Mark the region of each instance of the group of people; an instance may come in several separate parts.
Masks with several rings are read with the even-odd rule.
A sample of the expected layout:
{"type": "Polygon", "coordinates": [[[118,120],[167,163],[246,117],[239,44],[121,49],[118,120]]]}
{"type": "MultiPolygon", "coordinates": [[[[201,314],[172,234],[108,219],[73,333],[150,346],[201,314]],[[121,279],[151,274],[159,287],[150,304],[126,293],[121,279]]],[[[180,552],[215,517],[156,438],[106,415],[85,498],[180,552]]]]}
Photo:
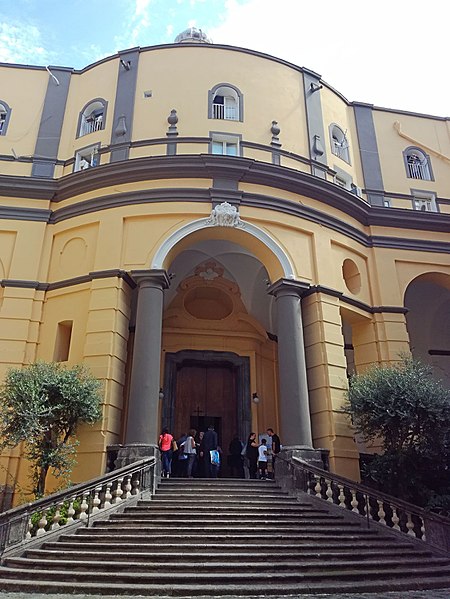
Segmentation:
{"type": "MultiPolygon", "coordinates": [[[[162,432],[158,444],[161,452],[162,466],[162,477],[168,477],[172,475],[183,477],[217,478],[222,464],[222,450],[219,446],[217,433],[211,424],[206,431],[197,432],[194,428],[176,440],[166,427],[162,432]]],[[[251,432],[245,444],[235,435],[229,446],[228,464],[232,478],[245,478],[247,469],[249,478],[254,479],[258,478],[265,479],[269,477],[268,464],[271,463],[271,474],[274,478],[276,457],[281,449],[280,437],[271,428],[267,428],[267,434],[270,439],[270,445],[265,437],[261,439],[261,443],[257,441],[256,433],[251,432]]]]}

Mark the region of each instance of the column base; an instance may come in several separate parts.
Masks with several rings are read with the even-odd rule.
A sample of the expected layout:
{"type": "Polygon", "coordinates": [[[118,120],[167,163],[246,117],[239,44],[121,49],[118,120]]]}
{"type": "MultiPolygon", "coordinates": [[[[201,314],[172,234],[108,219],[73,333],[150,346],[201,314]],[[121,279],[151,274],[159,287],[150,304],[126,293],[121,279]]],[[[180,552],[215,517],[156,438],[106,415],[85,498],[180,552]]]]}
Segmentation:
{"type": "Polygon", "coordinates": [[[303,446],[284,446],[279,456],[289,460],[293,457],[298,458],[305,462],[318,468],[324,469],[328,469],[325,459],[324,460],[323,450],[319,449],[314,449],[309,447],[303,446]]]}
{"type": "Polygon", "coordinates": [[[147,457],[151,457],[156,456],[158,459],[160,455],[160,451],[156,444],[152,444],[132,443],[121,446],[118,450],[115,462],[115,468],[117,469],[128,465],[138,461],[147,457]]]}

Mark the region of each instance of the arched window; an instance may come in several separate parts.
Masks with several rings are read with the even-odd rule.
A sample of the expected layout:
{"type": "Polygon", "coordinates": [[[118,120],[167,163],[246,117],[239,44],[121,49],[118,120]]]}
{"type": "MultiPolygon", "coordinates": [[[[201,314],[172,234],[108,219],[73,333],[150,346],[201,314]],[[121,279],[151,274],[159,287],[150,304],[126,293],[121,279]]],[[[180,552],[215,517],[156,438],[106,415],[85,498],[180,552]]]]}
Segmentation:
{"type": "Polygon", "coordinates": [[[215,86],[212,90],[209,91],[209,111],[208,116],[213,119],[228,120],[243,121],[243,98],[241,92],[235,87],[224,83],[215,86]]]}
{"type": "Polygon", "coordinates": [[[6,135],[6,133],[8,126],[11,110],[7,104],[3,101],[0,100],[0,135],[6,135]]]}
{"type": "Polygon", "coordinates": [[[350,164],[349,147],[349,143],[346,134],[339,126],[335,124],[331,124],[329,128],[330,133],[330,137],[331,149],[332,153],[340,158],[346,162],[350,164]]]}
{"type": "Polygon", "coordinates": [[[77,137],[79,137],[104,129],[107,103],[105,100],[99,98],[90,102],[84,107],[79,116],[78,133],[77,137]]]}
{"type": "Polygon", "coordinates": [[[410,178],[429,181],[433,180],[430,160],[428,155],[419,148],[415,147],[406,148],[403,153],[405,164],[407,177],[410,178]]]}

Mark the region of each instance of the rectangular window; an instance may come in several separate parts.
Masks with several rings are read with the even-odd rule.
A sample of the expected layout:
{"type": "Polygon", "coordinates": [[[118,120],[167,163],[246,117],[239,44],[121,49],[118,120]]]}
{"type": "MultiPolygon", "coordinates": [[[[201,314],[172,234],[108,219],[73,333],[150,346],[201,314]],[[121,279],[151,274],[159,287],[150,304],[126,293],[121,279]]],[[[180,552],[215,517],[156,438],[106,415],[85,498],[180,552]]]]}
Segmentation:
{"type": "Polygon", "coordinates": [[[73,321],[63,321],[58,323],[57,327],[57,331],[54,352],[53,360],[56,362],[64,362],[68,361],[69,357],[71,339],[72,333],[73,321]]]}
{"type": "Polygon", "coordinates": [[[237,143],[233,143],[224,141],[223,142],[213,141],[212,148],[212,153],[215,154],[229,155],[233,156],[237,156],[238,152],[238,148],[237,143]]]}
{"type": "Polygon", "coordinates": [[[86,170],[86,169],[98,166],[100,162],[100,159],[98,151],[100,146],[97,143],[96,145],[80,150],[76,153],[75,158],[74,171],[86,170]]]}
{"type": "Polygon", "coordinates": [[[220,155],[235,156],[240,156],[239,146],[240,136],[236,135],[230,135],[218,133],[212,133],[211,136],[212,140],[210,148],[210,153],[220,155]]]}
{"type": "Polygon", "coordinates": [[[431,192],[413,191],[413,209],[415,210],[433,212],[437,212],[437,208],[435,198],[435,194],[431,192]]]}

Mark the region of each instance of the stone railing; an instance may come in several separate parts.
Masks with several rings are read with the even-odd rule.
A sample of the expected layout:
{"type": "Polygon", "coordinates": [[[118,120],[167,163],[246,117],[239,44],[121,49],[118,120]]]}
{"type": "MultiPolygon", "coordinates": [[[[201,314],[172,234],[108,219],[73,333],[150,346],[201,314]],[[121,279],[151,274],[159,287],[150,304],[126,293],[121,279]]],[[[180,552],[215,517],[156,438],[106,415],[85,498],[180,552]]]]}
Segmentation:
{"type": "Polygon", "coordinates": [[[41,541],[57,534],[63,528],[75,526],[88,526],[92,520],[101,517],[107,513],[121,509],[124,504],[134,502],[143,494],[153,494],[156,486],[156,458],[150,457],[87,482],[75,485],[68,489],[30,503],[23,505],[0,514],[0,555],[6,551],[36,541],[41,541]]]}
{"type": "Polygon", "coordinates": [[[276,478],[286,490],[292,491],[299,490],[345,509],[365,518],[368,527],[382,525],[407,536],[424,542],[446,552],[450,552],[450,520],[399,499],[311,465],[296,457],[287,458],[280,456],[277,460],[276,478]]]}

